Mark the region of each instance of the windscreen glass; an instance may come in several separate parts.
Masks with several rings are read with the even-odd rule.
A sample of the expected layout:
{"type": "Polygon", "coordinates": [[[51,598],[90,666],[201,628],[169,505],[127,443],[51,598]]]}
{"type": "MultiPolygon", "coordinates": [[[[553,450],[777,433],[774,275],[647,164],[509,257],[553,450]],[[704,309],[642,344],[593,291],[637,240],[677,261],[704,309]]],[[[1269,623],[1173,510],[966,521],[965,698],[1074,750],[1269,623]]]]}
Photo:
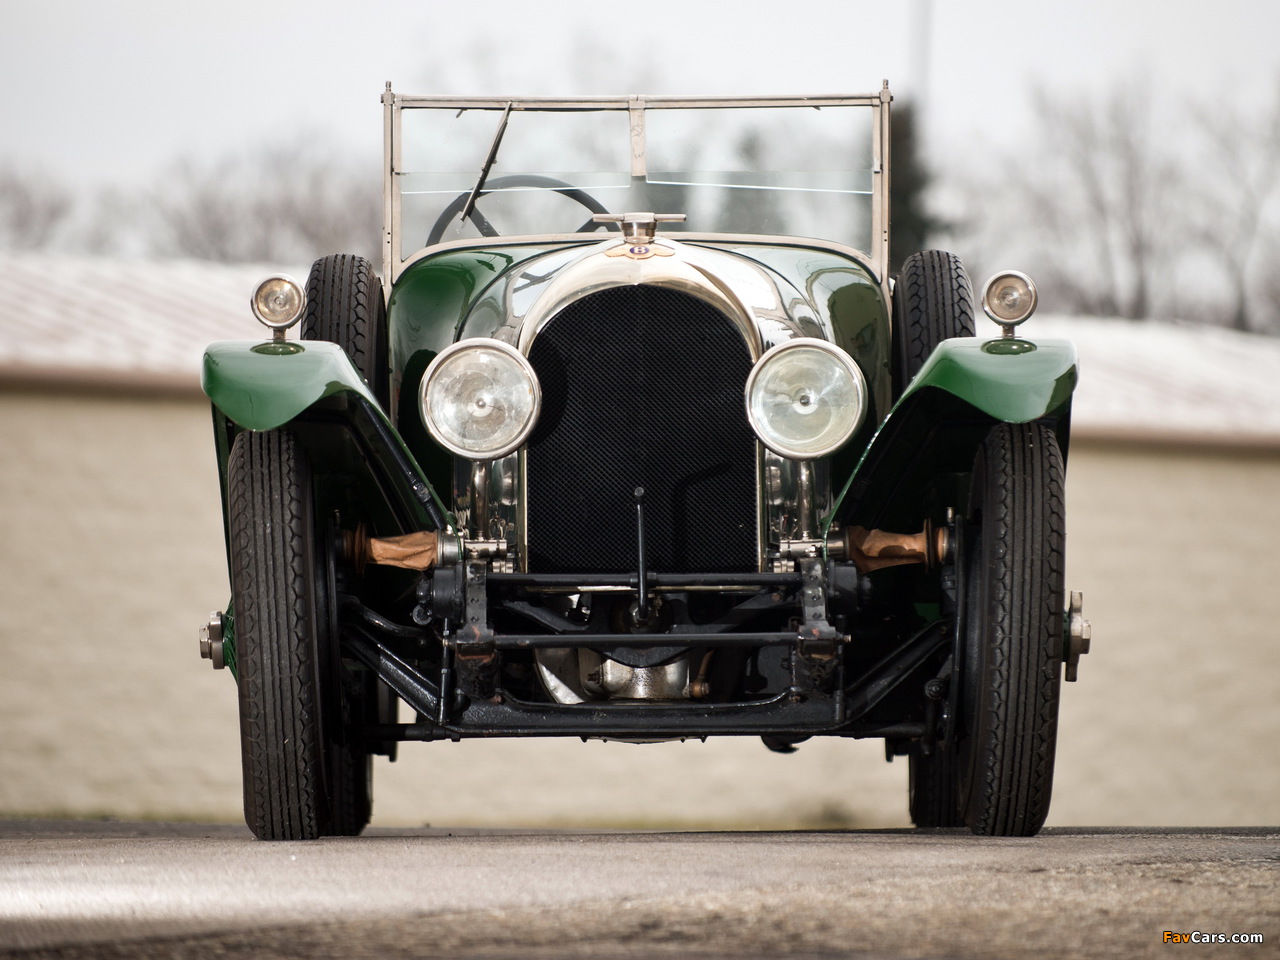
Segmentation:
{"type": "Polygon", "coordinates": [[[400,113],[400,160],[393,180],[400,202],[399,255],[405,259],[427,244],[485,236],[522,236],[617,230],[592,223],[593,214],[638,211],[687,214],[686,222],[663,225],[664,232],[755,234],[826,239],[866,250],[871,248],[872,146],[873,110],[854,106],[667,108],[650,103],[642,113],[626,110],[624,100],[618,109],[466,109],[407,106],[400,113]]]}

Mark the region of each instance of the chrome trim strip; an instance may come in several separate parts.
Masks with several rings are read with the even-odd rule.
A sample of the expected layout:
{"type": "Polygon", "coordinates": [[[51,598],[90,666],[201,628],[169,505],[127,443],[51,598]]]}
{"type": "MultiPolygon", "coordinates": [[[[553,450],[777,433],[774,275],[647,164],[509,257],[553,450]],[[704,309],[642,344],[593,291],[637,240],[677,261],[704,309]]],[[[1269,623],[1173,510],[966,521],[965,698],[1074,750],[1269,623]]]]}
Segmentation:
{"type": "MultiPolygon", "coordinates": [[[[819,238],[746,234],[726,234],[681,232],[663,235],[663,239],[693,245],[720,243],[785,246],[828,250],[854,259],[869,270],[877,283],[885,283],[885,278],[875,259],[865,251],[842,243],[819,238]]],[[[402,262],[396,274],[397,278],[410,266],[417,261],[441,252],[469,248],[491,249],[506,246],[557,243],[591,245],[606,239],[621,239],[620,235],[611,231],[608,235],[579,233],[534,235],[488,238],[480,237],[446,241],[427,247],[420,248],[402,262]]]]}
{"type": "MultiPolygon", "coordinates": [[[[672,256],[639,260],[622,257],[599,256],[601,249],[588,250],[580,259],[563,267],[534,304],[520,320],[518,343],[519,351],[527,356],[534,340],[544,327],[570,304],[607,288],[630,285],[648,285],[674,289],[703,300],[727,316],[745,338],[753,365],[759,360],[764,348],[755,313],[739,296],[737,291],[709,266],[698,262],[698,255],[704,248],[688,247],[665,235],[661,241],[674,250],[672,256]]],[[[597,247],[616,245],[616,241],[607,241],[597,247]]]]}
{"type": "Polygon", "coordinates": [[[631,147],[631,177],[636,178],[645,178],[647,174],[645,114],[646,101],[643,97],[635,96],[630,99],[629,111],[631,147]]]}
{"type": "Polygon", "coordinates": [[[873,255],[879,279],[887,277],[889,260],[890,204],[890,105],[893,99],[885,79],[875,108],[872,138],[873,172],[872,224],[878,229],[879,235],[873,241],[876,245],[873,255]]]}
{"type": "Polygon", "coordinates": [[[383,289],[384,297],[389,304],[392,284],[399,277],[396,268],[398,259],[392,245],[393,236],[398,235],[398,230],[392,229],[396,220],[394,209],[398,202],[398,191],[394,191],[394,175],[399,166],[396,154],[396,138],[393,132],[398,122],[398,112],[394,106],[396,97],[391,88],[391,82],[387,81],[385,90],[381,98],[384,108],[383,155],[383,199],[384,215],[382,245],[382,276],[385,281],[383,289]]]}
{"type": "MultiPolygon", "coordinates": [[[[407,109],[435,108],[440,109],[456,109],[501,110],[512,104],[514,110],[543,110],[552,109],[568,111],[630,110],[633,97],[629,95],[567,98],[545,97],[472,97],[395,95],[396,107],[407,109]]],[[[648,109],[795,107],[876,106],[881,103],[881,92],[871,94],[761,97],[739,96],[708,97],[640,96],[648,109]]]]}

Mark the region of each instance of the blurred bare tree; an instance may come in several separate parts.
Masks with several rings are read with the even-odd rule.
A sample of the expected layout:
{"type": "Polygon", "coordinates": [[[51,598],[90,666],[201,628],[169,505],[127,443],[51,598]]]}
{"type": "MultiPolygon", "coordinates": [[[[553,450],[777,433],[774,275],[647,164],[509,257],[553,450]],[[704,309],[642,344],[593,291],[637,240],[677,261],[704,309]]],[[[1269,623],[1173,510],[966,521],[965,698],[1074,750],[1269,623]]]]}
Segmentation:
{"type": "Polygon", "coordinates": [[[1021,202],[1029,235],[1023,240],[1040,254],[1041,284],[1052,301],[1070,312],[1141,319],[1171,308],[1170,260],[1177,255],[1177,237],[1187,235],[1186,188],[1181,167],[1168,150],[1168,141],[1156,131],[1150,94],[1144,85],[1120,89],[1103,102],[1080,96],[1053,96],[1042,90],[1033,97],[1038,127],[1031,152],[1011,159],[1006,170],[1008,188],[1021,202]]]}
{"type": "Polygon", "coordinates": [[[927,249],[933,236],[946,226],[929,207],[927,198],[933,177],[921,151],[916,111],[910,102],[893,105],[890,150],[891,165],[890,198],[891,227],[890,234],[890,271],[896,274],[907,257],[916,252],[927,249]]]}
{"type": "Polygon", "coordinates": [[[1235,329],[1247,331],[1276,326],[1280,310],[1280,298],[1271,264],[1280,245],[1280,113],[1280,83],[1264,109],[1248,111],[1221,99],[1193,107],[1192,120],[1197,136],[1195,215],[1191,238],[1223,272],[1227,291],[1222,320],[1235,329]]]}
{"type": "Polygon", "coordinates": [[[952,218],[963,224],[953,241],[978,251],[975,259],[997,266],[1020,264],[1035,276],[1044,303],[1061,312],[1120,318],[1177,317],[1259,332],[1280,332],[1280,288],[1265,263],[1280,251],[1280,89],[1270,105],[1246,109],[1221,100],[1175,107],[1157,102],[1144,82],[1116,85],[1102,96],[1038,91],[1034,97],[1035,122],[1022,147],[989,177],[959,177],[950,184],[959,199],[952,218]]]}
{"type": "Polygon", "coordinates": [[[50,247],[67,220],[74,206],[70,191],[47,177],[23,171],[8,164],[0,166],[0,247],[34,250],[50,247]]]}
{"type": "MultiPolygon", "coordinates": [[[[1035,276],[1047,311],[1133,318],[1157,316],[1209,322],[1255,332],[1280,333],[1280,273],[1270,268],[1280,257],[1280,80],[1269,102],[1246,107],[1226,96],[1170,109],[1139,81],[1109,86],[1104,94],[1038,91],[1034,97],[1034,121],[1014,153],[1003,161],[988,154],[980,158],[985,174],[964,173],[962,153],[927,167],[917,152],[910,109],[899,109],[894,119],[894,257],[942,241],[969,260],[976,281],[986,270],[1017,265],[1035,276]]],[[[301,130],[285,146],[266,145],[217,158],[176,162],[145,187],[76,192],[48,176],[0,162],[0,248],[300,265],[329,252],[355,252],[378,261],[381,228],[380,165],[376,157],[355,158],[301,130]]],[[[674,186],[665,200],[655,194],[656,207],[678,213],[688,204],[674,186]]],[[[736,147],[749,160],[765,150],[765,141],[746,137],[736,147]]],[[[753,232],[768,211],[742,208],[731,213],[751,217],[753,232]]]]}
{"type": "Polygon", "coordinates": [[[102,188],[79,195],[52,179],[0,166],[0,249],[53,249],[72,254],[190,258],[227,262],[307,263],[321,255],[338,252],[357,252],[377,262],[382,223],[381,180],[377,159],[362,163],[315,146],[315,138],[299,136],[292,146],[267,148],[200,162],[181,160],[160,173],[147,188],[102,188]]]}
{"type": "Polygon", "coordinates": [[[149,227],[151,253],[162,256],[188,257],[225,262],[306,262],[325,253],[354,252],[376,260],[379,254],[382,214],[380,175],[376,164],[364,169],[299,142],[295,146],[270,148],[204,163],[182,160],[160,178],[164,185],[139,210],[149,227]]]}

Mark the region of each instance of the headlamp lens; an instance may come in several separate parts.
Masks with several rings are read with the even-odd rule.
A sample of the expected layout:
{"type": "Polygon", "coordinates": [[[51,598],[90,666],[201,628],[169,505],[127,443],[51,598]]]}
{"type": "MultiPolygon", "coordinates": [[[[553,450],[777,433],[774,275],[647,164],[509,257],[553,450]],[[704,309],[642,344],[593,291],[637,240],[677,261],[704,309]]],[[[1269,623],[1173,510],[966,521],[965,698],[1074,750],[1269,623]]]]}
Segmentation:
{"type": "Polygon", "coordinates": [[[276,275],[263,280],[257,287],[251,300],[252,308],[258,320],[273,330],[283,330],[294,324],[301,316],[305,307],[305,295],[299,284],[291,278],[283,275],[276,275]]]}
{"type": "Polygon", "coordinates": [[[997,275],[988,281],[984,291],[983,302],[984,309],[991,318],[1000,324],[1015,325],[1027,319],[1035,309],[1037,301],[1037,293],[1034,283],[1024,274],[1014,271],[1008,271],[997,275]]]}
{"type": "Polygon", "coordinates": [[[534,425],[540,404],[540,390],[535,373],[524,356],[504,342],[488,339],[473,339],[458,342],[445,350],[432,362],[423,378],[420,398],[423,421],[431,435],[445,448],[458,455],[479,460],[492,459],[510,454],[526,440],[534,425]]]}
{"type": "Polygon", "coordinates": [[[810,459],[830,454],[844,444],[858,428],[865,414],[866,384],[860,369],[847,354],[828,342],[812,338],[798,338],[773,347],[760,359],[748,379],[746,397],[748,418],[759,439],[770,449],[783,456],[795,459],[810,459]]]}

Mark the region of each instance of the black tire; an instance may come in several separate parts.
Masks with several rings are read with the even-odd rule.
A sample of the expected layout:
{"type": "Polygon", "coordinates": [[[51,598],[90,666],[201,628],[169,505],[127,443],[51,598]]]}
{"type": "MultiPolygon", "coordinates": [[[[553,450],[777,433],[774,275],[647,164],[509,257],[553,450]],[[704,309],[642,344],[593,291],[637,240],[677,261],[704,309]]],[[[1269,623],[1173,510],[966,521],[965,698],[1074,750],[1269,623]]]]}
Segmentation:
{"type": "Polygon", "coordinates": [[[908,753],[909,775],[909,808],[912,821],[919,828],[943,828],[961,827],[966,824],[959,808],[958,789],[958,772],[956,768],[956,753],[941,744],[936,744],[927,756],[918,742],[911,745],[908,753]]]}
{"type": "Polygon", "coordinates": [[[384,409],[388,407],[389,385],[388,336],[382,285],[369,261],[361,257],[347,254],[335,254],[316,259],[309,274],[306,290],[307,302],[301,330],[301,339],[332,341],[342,348],[384,409]]]}
{"type": "Polygon", "coordinates": [[[304,452],[292,433],[276,430],[263,433],[243,432],[235,439],[228,463],[228,504],[240,716],[245,820],[256,837],[265,840],[306,840],[329,833],[356,834],[369,820],[368,757],[349,735],[339,683],[332,587],[325,544],[317,533],[310,469],[304,452]]]}
{"type": "Polygon", "coordinates": [[[370,821],[372,810],[372,757],[368,750],[355,742],[331,744],[329,757],[332,782],[330,805],[331,817],[327,833],[336,836],[358,836],[370,821]]]}
{"type": "MultiPolygon", "coordinates": [[[[369,386],[375,398],[386,412],[390,409],[388,326],[382,284],[369,261],[356,255],[334,254],[317,259],[312,266],[307,283],[307,305],[301,332],[302,340],[328,340],[340,346],[369,386]]],[[[368,719],[384,724],[396,723],[397,700],[385,685],[371,679],[362,690],[370,712],[368,719]]],[[[372,807],[367,795],[368,774],[358,770],[371,762],[367,751],[338,764],[340,770],[352,765],[357,769],[351,776],[353,810],[372,807]]],[[[358,831],[370,819],[367,811],[361,816],[358,811],[352,822],[361,824],[354,831],[336,827],[335,832],[344,836],[358,831]]],[[[397,743],[392,741],[375,746],[375,750],[395,760],[397,743]]]]}
{"type": "Polygon", "coordinates": [[[914,253],[905,260],[896,282],[893,297],[895,355],[894,382],[895,397],[900,395],[941,341],[955,337],[975,336],[974,303],[972,287],[963,263],[954,255],[940,250],[914,253]]]}
{"type": "Polygon", "coordinates": [[[325,691],[323,715],[326,733],[326,771],[329,777],[329,819],[325,832],[337,836],[356,836],[369,824],[372,811],[372,760],[369,745],[360,739],[361,728],[376,708],[372,692],[380,683],[377,677],[363,670],[351,671],[341,659],[337,598],[339,593],[333,556],[337,548],[337,529],[328,526],[321,533],[327,553],[320,551],[318,573],[323,579],[323,599],[327,604],[327,630],[322,633],[321,655],[322,681],[325,691]]]}
{"type": "Polygon", "coordinates": [[[978,451],[972,477],[965,571],[966,614],[961,708],[962,730],[958,746],[959,800],[965,823],[978,835],[1031,836],[1038,832],[1047,817],[1052,787],[1061,674],[1065,523],[1063,461],[1054,431],[1041,424],[1000,424],[992,429],[978,451]]]}

